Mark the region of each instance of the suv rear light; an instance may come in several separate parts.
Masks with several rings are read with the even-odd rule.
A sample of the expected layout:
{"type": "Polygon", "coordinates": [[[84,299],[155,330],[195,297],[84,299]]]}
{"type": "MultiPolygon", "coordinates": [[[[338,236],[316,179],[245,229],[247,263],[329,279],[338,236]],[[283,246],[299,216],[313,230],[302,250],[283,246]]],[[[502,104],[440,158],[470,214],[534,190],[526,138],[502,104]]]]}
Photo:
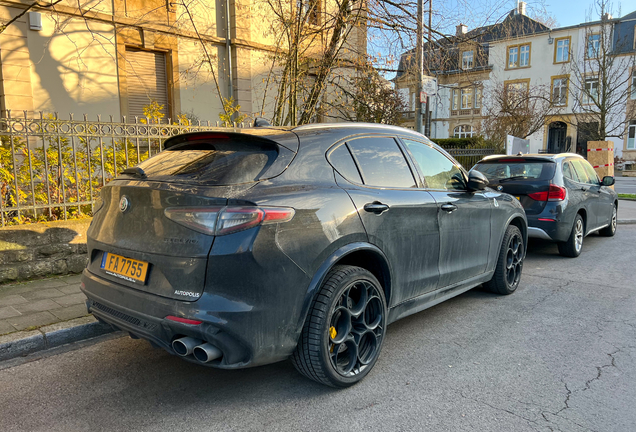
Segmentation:
{"type": "Polygon", "coordinates": [[[220,236],[248,229],[260,225],[288,222],[293,218],[295,212],[294,208],[276,207],[252,207],[243,206],[239,207],[172,207],[164,210],[165,216],[173,221],[196,231],[209,235],[220,236]]]}
{"type": "Polygon", "coordinates": [[[553,184],[549,184],[549,191],[537,192],[529,194],[528,193],[528,197],[534,200],[539,201],[560,201],[565,200],[566,196],[566,189],[562,187],[553,184]]]}

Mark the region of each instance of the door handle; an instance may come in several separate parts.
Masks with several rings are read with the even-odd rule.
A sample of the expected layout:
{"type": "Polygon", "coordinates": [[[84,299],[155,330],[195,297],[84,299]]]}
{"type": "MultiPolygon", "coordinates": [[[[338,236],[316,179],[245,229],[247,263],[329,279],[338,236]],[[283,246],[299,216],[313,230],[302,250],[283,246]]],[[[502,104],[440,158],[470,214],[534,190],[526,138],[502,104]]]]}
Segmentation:
{"type": "Polygon", "coordinates": [[[372,203],[368,203],[364,205],[364,210],[378,215],[388,210],[389,210],[389,206],[380,202],[376,201],[372,203]]]}
{"type": "Polygon", "coordinates": [[[457,208],[458,207],[453,204],[446,203],[448,204],[443,204],[441,207],[441,209],[447,212],[451,213],[457,209],[457,208]]]}

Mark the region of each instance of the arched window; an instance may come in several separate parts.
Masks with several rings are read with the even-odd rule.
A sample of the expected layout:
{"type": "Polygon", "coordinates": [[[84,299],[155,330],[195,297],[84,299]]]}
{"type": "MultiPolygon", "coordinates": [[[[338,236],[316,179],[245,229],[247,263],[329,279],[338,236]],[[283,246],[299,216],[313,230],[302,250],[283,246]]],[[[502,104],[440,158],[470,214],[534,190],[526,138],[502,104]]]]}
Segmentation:
{"type": "Polygon", "coordinates": [[[472,126],[470,125],[459,125],[461,126],[457,126],[454,130],[454,137],[457,138],[465,138],[472,137],[474,134],[474,130],[472,126]]]}

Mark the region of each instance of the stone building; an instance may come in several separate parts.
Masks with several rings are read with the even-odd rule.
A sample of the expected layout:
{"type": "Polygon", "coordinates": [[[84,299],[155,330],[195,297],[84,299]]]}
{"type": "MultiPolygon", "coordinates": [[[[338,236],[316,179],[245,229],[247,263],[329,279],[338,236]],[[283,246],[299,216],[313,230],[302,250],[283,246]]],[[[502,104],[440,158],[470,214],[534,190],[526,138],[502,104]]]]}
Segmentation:
{"type": "MultiPolygon", "coordinates": [[[[111,114],[116,121],[123,115],[130,121],[143,115],[143,107],[154,100],[163,106],[164,121],[184,113],[203,120],[218,120],[222,107],[221,97],[234,97],[244,114],[271,118],[276,89],[276,67],[272,67],[275,55],[284,50],[273,25],[274,17],[266,2],[258,0],[187,0],[183,2],[171,2],[167,0],[86,0],[80,1],[63,0],[59,2],[40,2],[37,7],[27,8],[33,2],[5,1],[0,5],[0,24],[18,18],[0,34],[0,114],[4,117],[9,109],[15,117],[25,110],[31,115],[37,112],[87,114],[93,120],[97,114],[107,120],[111,114]]],[[[351,39],[356,46],[366,49],[366,28],[357,28],[351,39]]],[[[318,0],[316,20],[334,6],[329,0],[318,0]]],[[[314,48],[319,51],[326,38],[325,33],[314,48]]]]}

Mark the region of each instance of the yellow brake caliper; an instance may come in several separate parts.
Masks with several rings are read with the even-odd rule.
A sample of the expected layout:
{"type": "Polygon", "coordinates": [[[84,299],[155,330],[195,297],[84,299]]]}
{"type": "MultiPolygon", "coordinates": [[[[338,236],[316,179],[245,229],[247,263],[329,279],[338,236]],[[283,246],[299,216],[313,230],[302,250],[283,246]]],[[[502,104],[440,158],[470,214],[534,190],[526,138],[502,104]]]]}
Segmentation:
{"type": "MultiPolygon", "coordinates": [[[[337,337],[337,332],[335,328],[336,327],[331,326],[329,330],[329,334],[331,339],[335,339],[336,335],[337,337]]],[[[335,344],[332,344],[331,348],[330,346],[330,352],[334,352],[333,351],[335,344]]]]}

